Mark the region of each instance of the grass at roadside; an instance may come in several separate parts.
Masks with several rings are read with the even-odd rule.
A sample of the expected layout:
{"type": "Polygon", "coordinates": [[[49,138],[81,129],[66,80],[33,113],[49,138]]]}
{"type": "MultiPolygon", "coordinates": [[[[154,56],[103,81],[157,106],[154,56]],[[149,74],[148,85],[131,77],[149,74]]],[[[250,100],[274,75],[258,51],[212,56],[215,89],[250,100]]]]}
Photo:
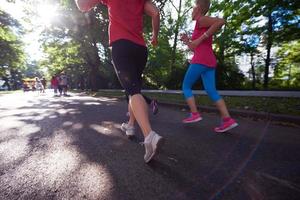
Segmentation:
{"type": "Polygon", "coordinates": [[[0,91],[0,95],[5,94],[9,94],[22,92],[22,90],[14,90],[12,91],[0,91]]]}
{"type": "MultiPolygon", "coordinates": [[[[227,96],[223,96],[229,109],[233,109],[246,110],[260,112],[265,112],[277,114],[284,114],[289,115],[300,116],[300,98],[285,98],[263,97],[243,97],[227,96]]],[[[170,103],[185,104],[184,97],[180,94],[172,94],[150,93],[144,93],[149,97],[157,99],[160,102],[170,103]]],[[[90,92],[87,94],[94,96],[100,96],[115,97],[120,98],[124,97],[124,93],[120,91],[101,91],[97,92],[90,92]]],[[[196,97],[197,105],[208,106],[215,106],[208,97],[203,95],[197,95],[196,97]]]]}

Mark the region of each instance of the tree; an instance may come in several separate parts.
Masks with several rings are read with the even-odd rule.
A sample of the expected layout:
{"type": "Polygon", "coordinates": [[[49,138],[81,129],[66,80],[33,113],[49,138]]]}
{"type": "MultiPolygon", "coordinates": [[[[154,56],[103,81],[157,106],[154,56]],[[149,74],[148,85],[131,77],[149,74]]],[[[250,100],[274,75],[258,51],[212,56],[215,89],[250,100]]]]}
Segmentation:
{"type": "MultiPolygon", "coordinates": [[[[186,1],[184,6],[182,0],[179,0],[178,5],[177,7],[173,2],[174,1],[170,1],[170,3],[175,11],[176,11],[177,19],[174,21],[172,20],[174,24],[171,28],[173,29],[174,36],[173,37],[173,44],[172,48],[171,55],[170,72],[171,76],[173,75],[174,66],[176,59],[176,55],[178,38],[180,29],[183,27],[187,18],[186,14],[191,10],[191,3],[190,1],[186,1]]],[[[170,19],[171,21],[171,18],[170,19]]]]}
{"type": "Polygon", "coordinates": [[[233,89],[242,87],[244,79],[244,75],[239,69],[235,61],[235,57],[241,54],[241,49],[243,48],[243,44],[241,41],[241,35],[243,34],[242,25],[243,21],[249,18],[248,9],[243,0],[224,0],[220,1],[212,1],[210,12],[211,15],[221,15],[226,22],[226,23],[220,32],[215,35],[214,42],[214,51],[215,51],[218,63],[217,66],[217,85],[219,89],[229,88],[233,89]]]}
{"type": "Polygon", "coordinates": [[[17,89],[21,83],[22,77],[22,72],[25,67],[25,59],[26,59],[24,51],[24,45],[19,38],[23,34],[21,26],[18,21],[13,18],[7,13],[1,10],[0,11],[0,77],[5,81],[5,85],[7,85],[9,89],[17,89]]]}
{"type": "Polygon", "coordinates": [[[291,38],[296,39],[300,37],[300,34],[298,30],[299,19],[298,15],[299,9],[299,1],[289,0],[259,0],[251,2],[252,6],[249,10],[250,13],[252,13],[253,17],[264,17],[265,21],[265,25],[261,26],[260,33],[264,36],[262,41],[265,45],[266,51],[267,52],[265,60],[264,81],[264,88],[267,89],[269,81],[269,71],[271,60],[271,50],[274,45],[282,42],[291,40],[291,38]]]}
{"type": "Polygon", "coordinates": [[[277,80],[282,80],[283,84],[281,85],[290,88],[300,88],[300,41],[298,40],[299,41],[295,41],[288,43],[284,43],[280,49],[277,53],[278,59],[279,60],[275,68],[274,79],[277,80]]]}
{"type": "Polygon", "coordinates": [[[98,11],[92,10],[88,13],[81,13],[77,8],[73,0],[64,0],[60,12],[60,20],[58,23],[54,23],[52,27],[46,30],[45,29],[43,40],[42,38],[44,48],[46,53],[53,56],[51,57],[66,59],[62,62],[61,59],[55,59],[49,60],[50,56],[47,59],[54,64],[51,65],[61,66],[69,71],[70,75],[81,79],[82,75],[86,77],[90,87],[93,91],[95,91],[100,88],[107,87],[107,82],[105,76],[105,70],[101,70],[106,62],[106,60],[100,60],[100,54],[104,54],[106,58],[109,55],[108,48],[103,48],[104,47],[108,46],[108,38],[106,28],[108,24],[107,20],[103,20],[103,15],[107,15],[106,9],[100,6],[96,8],[98,11]],[[104,52],[100,52],[99,46],[104,50],[104,52]],[[74,69],[78,69],[72,72],[71,68],[74,69]],[[57,51],[50,49],[52,48],[56,49],[57,51]],[[56,60],[55,64],[52,60],[56,60]],[[79,74],[81,71],[83,74],[79,74]]]}

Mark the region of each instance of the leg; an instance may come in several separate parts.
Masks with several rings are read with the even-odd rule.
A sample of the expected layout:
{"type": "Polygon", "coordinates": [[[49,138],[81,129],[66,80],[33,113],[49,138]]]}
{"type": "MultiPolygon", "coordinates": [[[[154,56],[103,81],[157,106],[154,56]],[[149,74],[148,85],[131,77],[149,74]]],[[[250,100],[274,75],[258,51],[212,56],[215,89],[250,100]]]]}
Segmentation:
{"type": "Polygon", "coordinates": [[[204,87],[208,95],[215,104],[219,111],[222,118],[230,117],[226,105],[224,101],[219,95],[216,89],[215,82],[215,69],[213,68],[208,68],[207,66],[207,70],[201,75],[204,87]]]}
{"type": "Polygon", "coordinates": [[[133,127],[135,123],[135,119],[136,120],[132,109],[131,108],[130,104],[128,102],[128,111],[130,114],[129,113],[129,118],[128,125],[132,126],[133,127]]]}
{"type": "Polygon", "coordinates": [[[226,105],[224,101],[219,95],[216,90],[215,83],[215,69],[207,68],[207,70],[202,74],[202,78],[205,89],[209,96],[216,105],[220,113],[222,120],[222,121],[221,125],[215,128],[215,132],[224,132],[229,130],[237,126],[239,126],[238,125],[235,120],[231,118],[228,112],[226,105]]]}
{"type": "Polygon", "coordinates": [[[198,64],[191,64],[188,69],[185,75],[182,88],[186,101],[189,107],[191,112],[194,113],[198,112],[194,97],[192,93],[192,87],[196,81],[200,78],[202,70],[201,69],[198,64]]]}
{"type": "Polygon", "coordinates": [[[128,107],[127,111],[126,116],[130,117],[130,110],[129,101],[129,97],[127,93],[126,92],[125,90],[125,98],[128,105],[127,107],[128,107]]]}
{"type": "Polygon", "coordinates": [[[141,94],[136,94],[130,97],[130,106],[134,115],[143,133],[144,137],[147,137],[152,130],[149,120],[148,113],[148,108],[145,100],[142,96],[141,94]]]}
{"type": "Polygon", "coordinates": [[[152,112],[155,116],[158,112],[158,105],[157,100],[153,99],[151,99],[148,97],[142,94],[143,97],[148,105],[150,105],[150,107],[152,111],[152,112]]]}
{"type": "Polygon", "coordinates": [[[129,104],[129,96],[126,92],[125,90],[125,97],[128,104],[129,104]]]}
{"type": "Polygon", "coordinates": [[[218,100],[216,103],[215,101],[216,106],[220,112],[221,117],[223,118],[230,117],[229,113],[224,100],[222,99],[218,100]]]}
{"type": "Polygon", "coordinates": [[[145,138],[144,143],[145,150],[144,161],[147,163],[155,156],[159,147],[163,140],[163,138],[153,131],[149,122],[147,106],[145,100],[141,94],[142,78],[141,76],[144,68],[147,61],[147,51],[146,47],[138,45],[127,40],[118,40],[112,44],[112,56],[114,65],[116,72],[121,84],[126,91],[130,96],[129,102],[133,115],[138,123],[142,131],[145,138]]]}
{"type": "Polygon", "coordinates": [[[63,88],[63,94],[66,95],[67,95],[67,85],[64,85],[63,88]]]}
{"type": "Polygon", "coordinates": [[[60,85],[59,84],[58,89],[61,97],[62,93],[62,86],[60,85]]]}
{"type": "Polygon", "coordinates": [[[142,94],[143,97],[148,105],[150,105],[152,100],[148,97],[142,94]]]}
{"type": "Polygon", "coordinates": [[[186,100],[187,103],[189,107],[191,112],[194,113],[198,112],[197,106],[196,105],[194,96],[191,97],[187,99],[186,100]]]}
{"type": "Polygon", "coordinates": [[[116,73],[120,82],[126,93],[130,95],[129,103],[133,114],[141,129],[145,138],[152,131],[149,120],[148,116],[148,112],[145,100],[140,93],[142,81],[141,75],[147,61],[147,49],[141,47],[126,41],[122,40],[113,44],[112,49],[112,58],[116,73]]]}
{"type": "Polygon", "coordinates": [[[128,137],[134,136],[135,134],[135,127],[134,129],[135,120],[136,120],[130,105],[128,102],[127,106],[128,104],[128,113],[131,113],[127,116],[129,116],[129,121],[126,123],[122,123],[121,128],[121,130],[125,132],[128,137]]]}

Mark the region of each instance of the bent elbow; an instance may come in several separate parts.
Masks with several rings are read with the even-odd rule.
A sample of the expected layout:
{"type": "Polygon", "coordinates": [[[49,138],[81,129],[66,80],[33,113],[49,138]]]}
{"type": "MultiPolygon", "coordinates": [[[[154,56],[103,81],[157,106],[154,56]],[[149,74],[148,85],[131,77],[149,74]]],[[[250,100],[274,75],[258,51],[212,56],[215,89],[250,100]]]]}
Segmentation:
{"type": "Polygon", "coordinates": [[[81,12],[88,12],[90,9],[87,7],[78,7],[81,12]]]}
{"type": "Polygon", "coordinates": [[[222,26],[227,22],[222,18],[220,18],[219,21],[220,26],[222,26]]]}
{"type": "Polygon", "coordinates": [[[83,6],[79,7],[78,5],[79,10],[82,12],[87,12],[92,8],[90,8],[87,6],[83,6]]]}
{"type": "Polygon", "coordinates": [[[146,1],[145,5],[144,6],[144,12],[149,16],[153,18],[155,18],[159,17],[160,13],[159,14],[159,9],[150,1],[146,1]]]}
{"type": "Polygon", "coordinates": [[[160,16],[159,10],[156,8],[150,11],[152,12],[149,13],[152,18],[159,18],[160,16]]]}
{"type": "Polygon", "coordinates": [[[83,12],[86,12],[90,10],[91,8],[88,3],[84,0],[76,0],[76,4],[79,10],[83,12]]]}
{"type": "Polygon", "coordinates": [[[159,10],[158,9],[155,9],[154,13],[153,11],[153,17],[157,17],[156,18],[160,16],[159,10]]]}

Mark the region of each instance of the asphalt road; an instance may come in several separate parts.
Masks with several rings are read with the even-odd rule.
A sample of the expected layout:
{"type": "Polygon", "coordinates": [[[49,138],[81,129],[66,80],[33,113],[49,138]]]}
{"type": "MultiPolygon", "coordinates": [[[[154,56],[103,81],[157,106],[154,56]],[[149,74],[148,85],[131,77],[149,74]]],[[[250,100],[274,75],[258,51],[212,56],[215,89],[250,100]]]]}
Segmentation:
{"type": "Polygon", "coordinates": [[[240,126],[229,133],[223,134],[217,134],[213,132],[213,128],[219,121],[218,115],[209,113],[203,113],[204,118],[200,123],[189,125],[184,125],[180,123],[186,112],[180,109],[160,106],[158,116],[150,115],[154,130],[166,138],[166,142],[161,153],[149,165],[143,162],[144,148],[140,143],[143,139],[139,130],[136,138],[129,140],[120,129],[120,124],[126,120],[126,102],[111,98],[96,98],[72,93],[70,97],[53,97],[50,92],[45,94],[31,93],[0,94],[0,199],[69,199],[158,200],[162,199],[171,200],[182,200],[193,199],[197,200],[216,199],[228,200],[267,199],[289,200],[300,199],[300,127],[284,126],[268,121],[255,121],[251,119],[237,118],[240,126]]]}

